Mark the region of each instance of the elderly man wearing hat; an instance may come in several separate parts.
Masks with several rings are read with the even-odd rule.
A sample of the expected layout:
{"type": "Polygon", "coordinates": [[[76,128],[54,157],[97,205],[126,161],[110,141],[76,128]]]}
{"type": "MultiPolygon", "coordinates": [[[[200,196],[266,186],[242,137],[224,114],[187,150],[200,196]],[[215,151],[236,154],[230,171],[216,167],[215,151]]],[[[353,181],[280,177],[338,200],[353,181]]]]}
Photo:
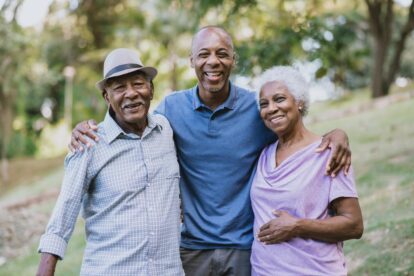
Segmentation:
{"type": "Polygon", "coordinates": [[[63,259],[67,244],[73,231],[77,217],[82,206],[87,241],[80,275],[184,275],[179,253],[180,222],[179,195],[179,170],[173,138],[173,132],[167,120],[161,115],[150,115],[148,112],[153,94],[153,79],[158,72],[154,67],[144,67],[135,51],[121,48],[113,51],[106,57],[104,65],[104,78],[95,85],[101,90],[108,107],[108,111],[104,119],[98,126],[98,134],[102,141],[86,151],[69,154],[65,160],[65,174],[60,194],[45,233],[41,238],[39,250],[42,254],[37,275],[53,275],[58,259],[63,259]]]}

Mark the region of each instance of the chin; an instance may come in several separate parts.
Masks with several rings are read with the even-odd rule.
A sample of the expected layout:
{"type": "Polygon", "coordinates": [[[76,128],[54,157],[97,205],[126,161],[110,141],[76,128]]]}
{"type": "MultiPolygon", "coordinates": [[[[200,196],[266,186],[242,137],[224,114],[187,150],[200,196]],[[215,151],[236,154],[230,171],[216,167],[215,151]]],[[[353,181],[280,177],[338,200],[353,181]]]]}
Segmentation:
{"type": "Polygon", "coordinates": [[[145,119],[146,119],[146,115],[144,114],[135,114],[137,115],[129,116],[125,120],[131,123],[136,123],[141,121],[145,119]]]}
{"type": "Polygon", "coordinates": [[[217,86],[209,86],[205,87],[207,88],[206,90],[211,93],[219,93],[224,90],[224,85],[219,85],[217,86]]]}

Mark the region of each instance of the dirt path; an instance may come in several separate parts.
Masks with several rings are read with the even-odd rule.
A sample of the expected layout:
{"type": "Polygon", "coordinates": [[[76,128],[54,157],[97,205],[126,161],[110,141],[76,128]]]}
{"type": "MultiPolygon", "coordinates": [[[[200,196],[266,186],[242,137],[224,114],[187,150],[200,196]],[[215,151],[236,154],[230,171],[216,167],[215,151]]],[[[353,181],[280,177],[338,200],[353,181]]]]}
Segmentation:
{"type": "Polygon", "coordinates": [[[19,158],[13,159],[9,161],[9,181],[6,183],[2,183],[0,180],[0,196],[11,189],[16,187],[16,186],[34,182],[63,165],[64,156],[54,157],[56,158],[42,159],[36,159],[31,157],[19,158]]]}

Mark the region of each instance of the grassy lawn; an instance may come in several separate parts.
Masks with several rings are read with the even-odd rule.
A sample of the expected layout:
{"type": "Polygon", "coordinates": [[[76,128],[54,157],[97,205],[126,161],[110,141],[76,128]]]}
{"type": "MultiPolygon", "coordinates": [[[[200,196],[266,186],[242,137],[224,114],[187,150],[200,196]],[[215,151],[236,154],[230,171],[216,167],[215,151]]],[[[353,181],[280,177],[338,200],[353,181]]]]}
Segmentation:
{"type": "MultiPolygon", "coordinates": [[[[360,95],[356,98],[349,97],[344,100],[331,103],[315,104],[311,110],[311,116],[323,118],[320,122],[308,125],[313,131],[322,134],[334,128],[344,129],[349,134],[352,150],[353,165],[357,181],[357,185],[364,217],[365,231],[362,239],[345,242],[345,249],[349,267],[350,275],[414,275],[414,145],[413,141],[414,133],[414,99],[399,102],[386,107],[366,110],[357,114],[351,113],[341,118],[330,119],[329,115],[336,109],[350,108],[366,97],[360,95]]],[[[78,275],[84,247],[83,225],[80,220],[69,244],[65,260],[59,263],[56,275],[78,275]]],[[[25,254],[0,266],[0,275],[34,275],[40,257],[35,253],[38,240],[31,243],[25,254]]],[[[42,193],[52,187],[59,188],[61,175],[61,168],[32,185],[19,188],[0,197],[0,203],[7,202],[30,195],[42,193]]],[[[41,211],[50,213],[55,200],[48,200],[37,207],[41,211]]]]}
{"type": "Polygon", "coordinates": [[[345,242],[345,249],[351,275],[414,275],[414,146],[413,142],[414,132],[414,98],[382,109],[371,110],[358,114],[352,114],[344,118],[332,120],[326,119],[321,123],[313,124],[310,128],[319,133],[323,133],[333,128],[340,128],[345,130],[350,138],[352,150],[353,165],[356,176],[359,195],[364,217],[365,230],[362,240],[345,242]]]}
{"type": "MultiPolygon", "coordinates": [[[[66,252],[64,261],[59,261],[57,267],[55,275],[58,276],[68,276],[79,275],[83,254],[83,249],[85,245],[85,242],[83,226],[83,221],[79,220],[69,244],[66,252]]],[[[12,261],[5,264],[4,266],[0,267],[0,275],[4,276],[15,275],[19,275],[23,276],[28,275],[35,275],[36,273],[40,258],[40,255],[36,253],[38,244],[37,241],[35,244],[31,245],[26,255],[19,257],[12,261]]]]}

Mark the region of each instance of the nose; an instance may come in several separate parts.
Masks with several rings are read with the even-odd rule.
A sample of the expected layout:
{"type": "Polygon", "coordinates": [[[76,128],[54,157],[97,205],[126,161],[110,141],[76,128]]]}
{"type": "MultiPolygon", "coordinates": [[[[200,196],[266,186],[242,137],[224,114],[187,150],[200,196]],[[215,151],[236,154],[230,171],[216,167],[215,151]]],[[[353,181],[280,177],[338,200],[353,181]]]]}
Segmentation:
{"type": "Polygon", "coordinates": [[[126,87],[125,96],[126,97],[130,98],[134,98],[137,97],[138,93],[134,88],[132,83],[128,82],[126,87]]]}
{"type": "Polygon", "coordinates": [[[219,60],[217,56],[215,56],[217,55],[213,53],[211,54],[210,54],[207,60],[207,64],[212,65],[219,64],[219,60]]]}
{"type": "Polygon", "coordinates": [[[278,107],[277,103],[273,102],[275,101],[270,101],[268,105],[268,113],[274,113],[278,111],[278,107]]]}

